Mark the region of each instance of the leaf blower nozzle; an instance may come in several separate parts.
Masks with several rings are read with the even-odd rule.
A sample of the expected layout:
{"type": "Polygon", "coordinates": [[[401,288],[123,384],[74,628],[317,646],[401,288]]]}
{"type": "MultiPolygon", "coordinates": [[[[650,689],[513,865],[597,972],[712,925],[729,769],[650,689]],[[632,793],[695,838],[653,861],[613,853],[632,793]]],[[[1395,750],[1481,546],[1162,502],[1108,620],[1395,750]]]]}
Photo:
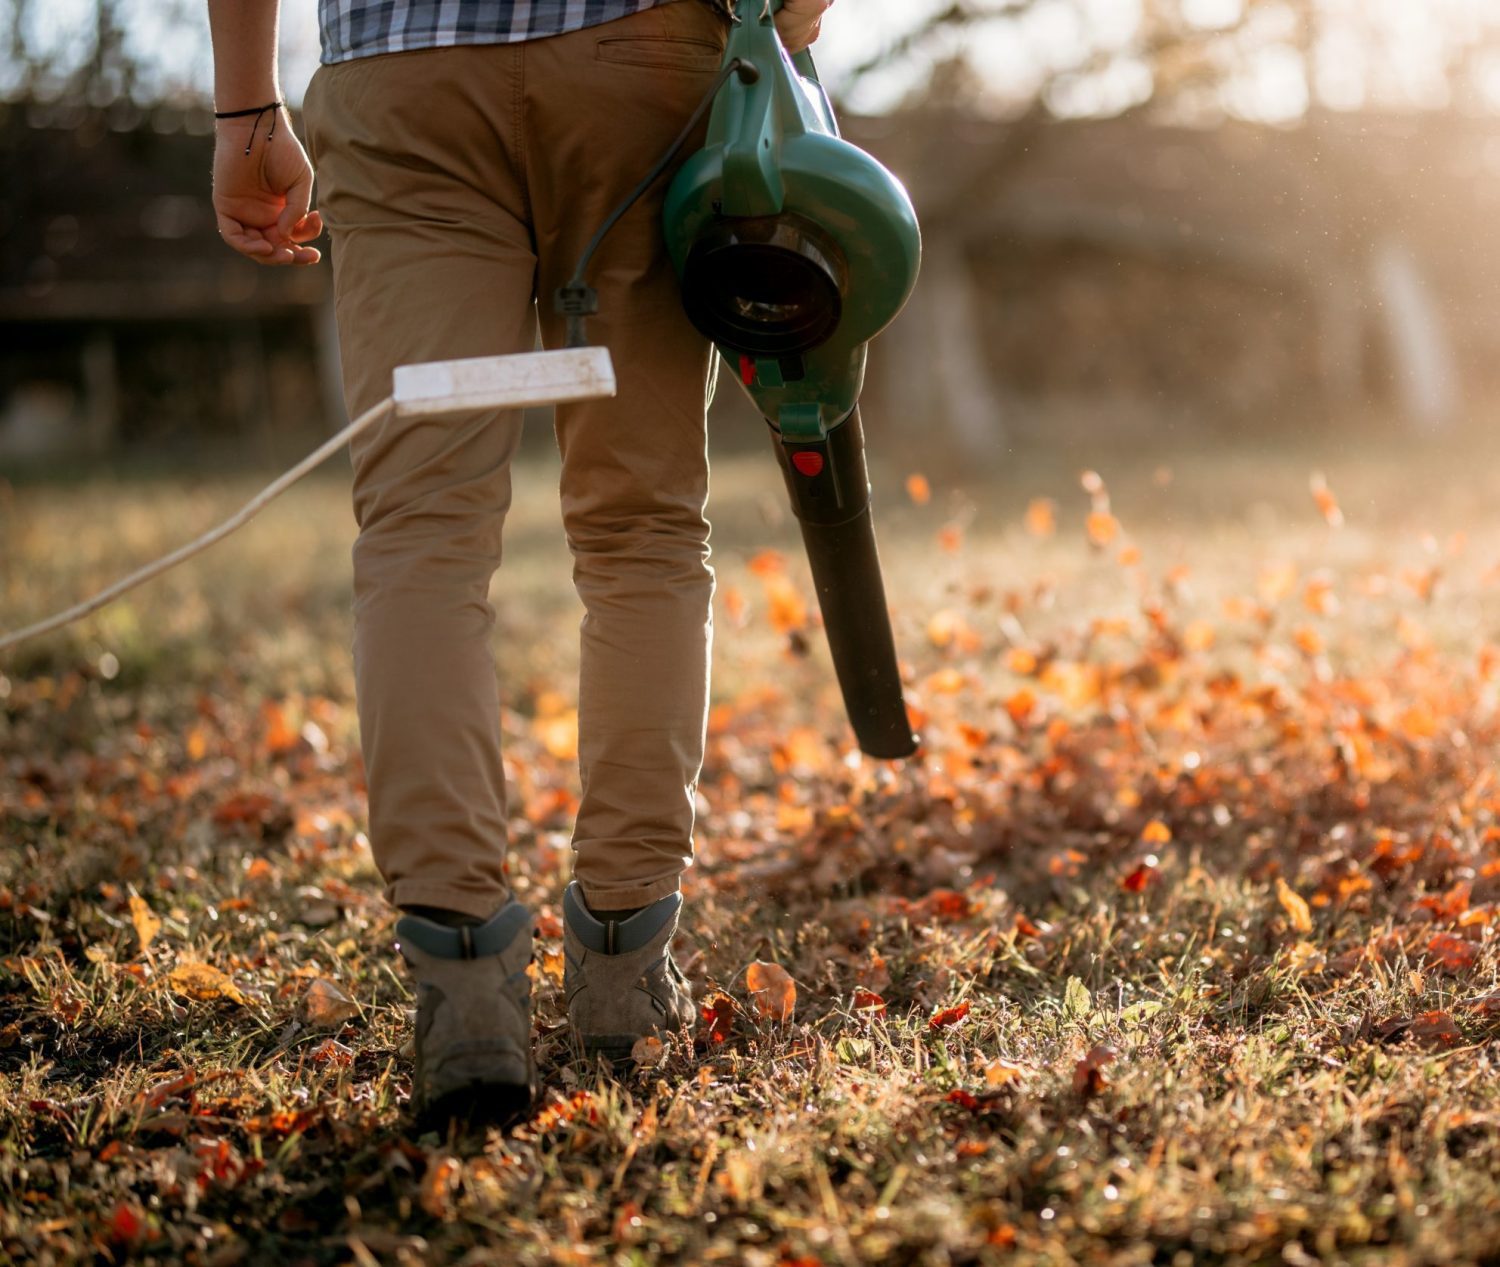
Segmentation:
{"type": "Polygon", "coordinates": [[[842,138],[809,54],[787,56],[772,21],[780,0],[740,0],[713,99],[705,147],[684,161],[667,192],[663,225],[689,317],[739,372],[740,382],[768,423],[811,566],[830,649],[852,727],[862,751],[884,759],[911,756],[918,746],[908,720],[874,532],[859,403],[869,341],[897,315],[916,281],[921,237],[910,201],[899,181],[877,161],[842,138]]]}

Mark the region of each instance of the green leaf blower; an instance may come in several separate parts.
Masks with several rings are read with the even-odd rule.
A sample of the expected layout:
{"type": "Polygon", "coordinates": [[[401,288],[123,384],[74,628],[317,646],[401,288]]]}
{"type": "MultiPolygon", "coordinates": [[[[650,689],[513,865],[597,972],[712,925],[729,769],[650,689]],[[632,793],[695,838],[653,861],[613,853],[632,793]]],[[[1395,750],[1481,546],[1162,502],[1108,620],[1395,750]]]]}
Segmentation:
{"type": "Polygon", "coordinates": [[[626,208],[654,182],[712,104],[705,146],[682,163],[665,196],[664,232],[689,318],[714,343],[770,427],[786,485],[803,534],[832,656],[852,728],[862,751],[880,758],[910,757],[917,747],[907,716],[873,527],[859,403],[869,341],[897,315],[916,282],[921,236],[912,205],[901,183],[876,160],[839,136],[833,112],[808,53],[786,54],[772,20],[781,0],[738,0],[720,75],[672,148],[597,232],[568,285],[558,292],[558,309],[569,317],[569,344],[583,344],[582,319],[597,308],[593,293],[581,279],[590,254],[626,208]]]}

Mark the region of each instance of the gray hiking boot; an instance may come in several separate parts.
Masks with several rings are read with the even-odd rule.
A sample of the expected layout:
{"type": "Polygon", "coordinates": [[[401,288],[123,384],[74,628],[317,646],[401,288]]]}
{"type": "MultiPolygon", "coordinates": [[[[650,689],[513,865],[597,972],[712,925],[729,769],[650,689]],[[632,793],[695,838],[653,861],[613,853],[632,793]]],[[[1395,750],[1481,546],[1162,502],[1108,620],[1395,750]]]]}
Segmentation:
{"type": "Polygon", "coordinates": [[[417,995],[413,1102],[419,1118],[441,1125],[449,1118],[504,1121],[524,1112],[536,1095],[537,1083],[531,1050],[530,980],[527,969],[533,955],[531,912],[513,900],[482,924],[452,928],[418,915],[406,914],[396,923],[397,947],[413,973],[417,995]]]}
{"type": "Polygon", "coordinates": [[[696,1015],[689,985],[670,954],[670,942],[677,928],[682,899],[678,892],[666,896],[626,920],[600,921],[587,909],[578,883],[571,883],[564,894],[565,993],[572,1030],[586,1053],[603,1055],[616,1064],[628,1060],[635,1042],[648,1035],[664,1036],[694,1026],[696,1015]]]}

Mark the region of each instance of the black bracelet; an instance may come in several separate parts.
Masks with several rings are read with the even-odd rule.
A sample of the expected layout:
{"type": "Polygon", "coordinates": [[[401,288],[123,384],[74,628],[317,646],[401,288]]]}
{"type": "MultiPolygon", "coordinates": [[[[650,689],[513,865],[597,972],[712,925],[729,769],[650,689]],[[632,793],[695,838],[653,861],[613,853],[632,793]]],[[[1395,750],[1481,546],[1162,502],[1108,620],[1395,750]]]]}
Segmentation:
{"type": "Polygon", "coordinates": [[[262,106],[235,111],[215,112],[214,119],[228,119],[255,116],[255,122],[244,152],[246,156],[250,155],[260,118],[268,111],[276,111],[266,137],[268,145],[274,137],[279,110],[284,106],[284,102],[277,100],[262,106]]]}

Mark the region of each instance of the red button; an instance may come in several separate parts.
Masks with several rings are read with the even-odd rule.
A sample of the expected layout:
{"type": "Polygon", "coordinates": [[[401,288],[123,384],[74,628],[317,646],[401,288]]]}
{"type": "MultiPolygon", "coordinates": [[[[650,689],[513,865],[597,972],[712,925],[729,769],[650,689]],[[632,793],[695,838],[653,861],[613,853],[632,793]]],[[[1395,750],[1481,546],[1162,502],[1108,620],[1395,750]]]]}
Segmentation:
{"type": "Polygon", "coordinates": [[[821,473],[824,467],[824,456],[818,451],[800,451],[792,454],[791,459],[793,465],[803,476],[814,477],[821,473]]]}

